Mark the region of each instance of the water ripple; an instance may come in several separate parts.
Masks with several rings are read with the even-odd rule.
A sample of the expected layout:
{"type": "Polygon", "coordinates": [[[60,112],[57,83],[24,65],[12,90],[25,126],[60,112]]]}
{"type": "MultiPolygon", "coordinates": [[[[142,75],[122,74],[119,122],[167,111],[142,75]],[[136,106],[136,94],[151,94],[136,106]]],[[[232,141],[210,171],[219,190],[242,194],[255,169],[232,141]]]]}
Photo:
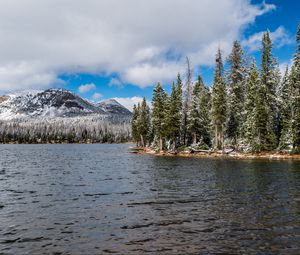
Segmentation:
{"type": "Polygon", "coordinates": [[[18,255],[29,254],[190,254],[299,254],[300,232],[300,163],[288,161],[244,161],[213,159],[170,158],[135,155],[127,153],[129,145],[0,145],[0,193],[0,254],[18,255]]]}

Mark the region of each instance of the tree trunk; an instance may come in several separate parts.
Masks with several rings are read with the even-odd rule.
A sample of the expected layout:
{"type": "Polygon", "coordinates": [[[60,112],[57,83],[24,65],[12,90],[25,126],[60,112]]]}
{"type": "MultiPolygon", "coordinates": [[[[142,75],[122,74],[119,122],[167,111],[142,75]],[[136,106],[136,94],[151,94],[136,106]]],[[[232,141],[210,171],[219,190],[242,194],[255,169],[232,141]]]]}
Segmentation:
{"type": "Polygon", "coordinates": [[[163,149],[163,140],[161,136],[160,135],[159,145],[160,153],[163,149]]]}
{"type": "Polygon", "coordinates": [[[223,154],[224,152],[224,135],[223,128],[222,126],[221,133],[221,147],[223,154]]]}
{"type": "Polygon", "coordinates": [[[174,137],[173,140],[173,146],[172,150],[175,151],[176,149],[176,137],[174,137]]]}
{"type": "Polygon", "coordinates": [[[218,127],[216,124],[215,129],[215,148],[218,149],[219,138],[218,135],[218,127]]]}
{"type": "Polygon", "coordinates": [[[218,150],[222,149],[222,127],[219,131],[219,127],[217,125],[216,130],[216,138],[217,136],[216,145],[216,149],[218,150]]]}
{"type": "Polygon", "coordinates": [[[196,144],[197,140],[197,136],[195,132],[193,134],[193,144],[196,144]]]}
{"type": "Polygon", "coordinates": [[[141,141],[141,146],[144,147],[145,147],[143,135],[140,135],[141,141]]]}

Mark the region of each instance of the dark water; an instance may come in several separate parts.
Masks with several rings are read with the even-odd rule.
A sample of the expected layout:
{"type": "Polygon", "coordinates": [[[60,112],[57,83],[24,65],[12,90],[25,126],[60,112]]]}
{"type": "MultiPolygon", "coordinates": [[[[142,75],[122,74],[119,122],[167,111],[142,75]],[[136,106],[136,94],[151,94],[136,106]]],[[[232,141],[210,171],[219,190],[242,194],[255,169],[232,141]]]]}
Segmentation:
{"type": "Polygon", "coordinates": [[[300,162],[246,161],[152,157],[130,154],[127,151],[129,145],[0,145],[0,254],[107,254],[111,253],[124,254],[300,254],[300,162]]]}

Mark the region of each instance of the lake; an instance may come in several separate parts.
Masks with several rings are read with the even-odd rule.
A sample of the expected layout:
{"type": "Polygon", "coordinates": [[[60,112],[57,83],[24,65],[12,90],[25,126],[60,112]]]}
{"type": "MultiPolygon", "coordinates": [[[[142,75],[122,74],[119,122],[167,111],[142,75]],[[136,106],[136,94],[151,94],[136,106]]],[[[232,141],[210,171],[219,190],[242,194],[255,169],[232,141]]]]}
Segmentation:
{"type": "Polygon", "coordinates": [[[90,254],[228,254],[299,254],[300,242],[300,162],[286,161],[203,159],[164,157],[132,154],[128,153],[129,144],[117,145],[98,144],[88,145],[0,145],[0,254],[90,254]]]}

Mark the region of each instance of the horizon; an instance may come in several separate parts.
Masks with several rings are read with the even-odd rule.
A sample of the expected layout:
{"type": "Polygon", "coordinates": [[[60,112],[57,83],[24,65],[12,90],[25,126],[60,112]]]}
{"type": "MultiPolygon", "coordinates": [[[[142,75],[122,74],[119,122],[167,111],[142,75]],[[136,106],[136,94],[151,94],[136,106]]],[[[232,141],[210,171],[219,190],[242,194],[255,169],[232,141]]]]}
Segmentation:
{"type": "Polygon", "coordinates": [[[222,49],[224,63],[231,50],[233,40],[239,40],[245,50],[245,56],[253,56],[260,67],[260,54],[261,36],[264,31],[269,30],[273,43],[273,54],[277,58],[281,72],[291,61],[295,47],[295,36],[299,18],[297,11],[300,7],[297,1],[270,0],[266,1],[226,0],[218,1],[218,6],[211,1],[171,1],[144,3],[135,8],[130,8],[138,5],[135,0],[125,1],[117,7],[104,1],[92,1],[89,6],[78,2],[71,6],[67,1],[60,1],[60,11],[54,11],[51,1],[46,1],[41,5],[32,0],[25,5],[17,1],[5,2],[0,3],[2,12],[0,29],[3,39],[1,43],[2,55],[0,62],[0,94],[5,94],[29,90],[43,90],[51,88],[64,88],[92,102],[98,102],[113,98],[129,109],[145,96],[147,101],[151,101],[153,86],[158,82],[162,83],[166,91],[170,92],[171,84],[179,71],[184,78],[185,56],[189,57],[193,68],[194,80],[198,74],[201,74],[206,85],[211,86],[215,56],[218,47],[222,49]],[[175,10],[182,10],[184,7],[190,14],[182,13],[181,22],[177,21],[175,10]],[[139,25],[135,24],[135,16],[141,20],[139,25]],[[51,18],[56,15],[61,24],[51,18]],[[169,12],[167,7],[172,7],[175,13],[169,12]],[[152,13],[157,15],[154,22],[151,17],[152,13]],[[75,39],[81,34],[80,40],[75,39]],[[99,15],[97,11],[104,15],[99,15]]]}

